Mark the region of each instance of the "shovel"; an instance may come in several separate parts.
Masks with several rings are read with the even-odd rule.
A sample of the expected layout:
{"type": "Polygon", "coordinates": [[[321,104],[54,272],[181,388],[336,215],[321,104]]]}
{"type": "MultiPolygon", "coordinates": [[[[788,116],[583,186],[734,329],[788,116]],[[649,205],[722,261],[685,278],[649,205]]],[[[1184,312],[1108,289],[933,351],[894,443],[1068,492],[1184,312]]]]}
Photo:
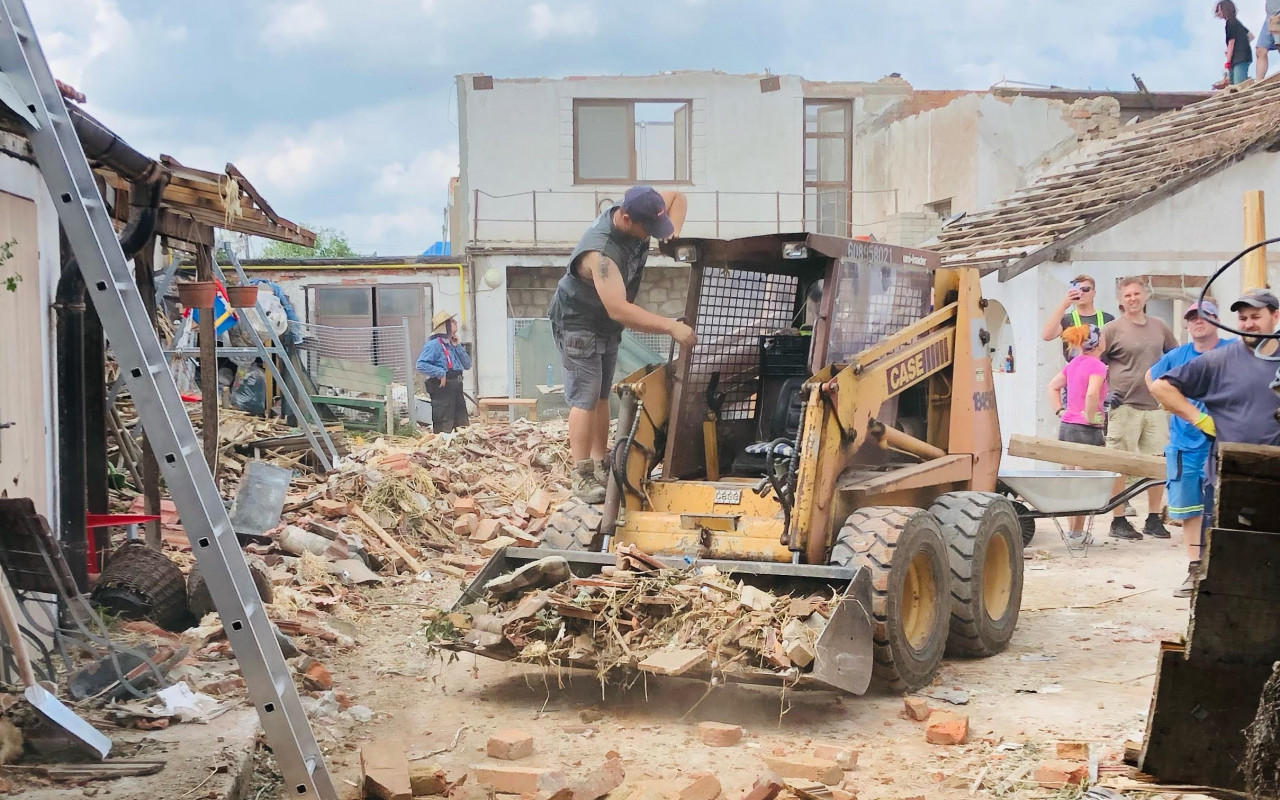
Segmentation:
{"type": "Polygon", "coordinates": [[[0,621],[3,625],[21,679],[25,687],[24,695],[29,704],[44,718],[67,733],[79,744],[102,759],[106,757],[112,746],[111,740],[95,729],[49,692],[37,683],[18,622],[17,601],[4,572],[0,568],[0,621]]]}

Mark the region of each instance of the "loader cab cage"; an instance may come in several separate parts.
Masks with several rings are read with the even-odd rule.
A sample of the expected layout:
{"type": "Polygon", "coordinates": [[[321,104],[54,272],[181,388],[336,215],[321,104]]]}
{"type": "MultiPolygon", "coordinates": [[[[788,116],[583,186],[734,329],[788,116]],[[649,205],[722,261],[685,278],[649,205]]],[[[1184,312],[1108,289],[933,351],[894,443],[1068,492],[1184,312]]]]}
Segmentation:
{"type": "Polygon", "coordinates": [[[937,267],[936,259],[889,245],[814,234],[792,233],[723,240],[683,239],[663,244],[662,252],[692,266],[685,316],[698,335],[698,343],[675,364],[676,382],[666,445],[664,477],[678,480],[700,477],[706,473],[701,430],[713,400],[718,402],[717,436],[722,458],[774,433],[798,390],[796,377],[807,377],[830,363],[843,363],[929,313],[932,299],[932,269],[937,267]]]}

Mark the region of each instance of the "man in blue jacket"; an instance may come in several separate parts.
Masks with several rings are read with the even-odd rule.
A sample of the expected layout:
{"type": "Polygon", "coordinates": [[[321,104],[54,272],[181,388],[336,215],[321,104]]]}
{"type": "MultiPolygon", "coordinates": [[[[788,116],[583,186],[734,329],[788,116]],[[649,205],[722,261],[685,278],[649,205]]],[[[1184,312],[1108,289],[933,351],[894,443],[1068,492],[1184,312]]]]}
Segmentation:
{"type": "Polygon", "coordinates": [[[425,388],[431,399],[433,430],[438,433],[446,433],[469,424],[462,379],[463,371],[471,368],[471,359],[467,352],[460,344],[456,334],[457,324],[454,315],[446,311],[439,311],[432,318],[432,334],[426,342],[416,363],[416,370],[425,377],[425,388]]]}

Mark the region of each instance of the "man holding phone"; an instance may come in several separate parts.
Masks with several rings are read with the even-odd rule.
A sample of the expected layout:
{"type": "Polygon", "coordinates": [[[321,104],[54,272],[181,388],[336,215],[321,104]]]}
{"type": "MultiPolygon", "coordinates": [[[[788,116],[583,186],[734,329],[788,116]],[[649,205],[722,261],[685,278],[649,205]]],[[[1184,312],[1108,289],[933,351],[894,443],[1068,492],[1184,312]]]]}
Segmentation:
{"type": "MultiPolygon", "coordinates": [[[[1083,324],[1094,324],[1100,329],[1108,322],[1113,321],[1114,315],[1095,309],[1096,281],[1090,276],[1081,274],[1071,280],[1068,291],[1059,306],[1051,313],[1042,330],[1042,341],[1052,341],[1059,338],[1067,328],[1083,324]]],[[[1063,346],[1064,361],[1070,361],[1074,356],[1064,341],[1063,346]]]]}

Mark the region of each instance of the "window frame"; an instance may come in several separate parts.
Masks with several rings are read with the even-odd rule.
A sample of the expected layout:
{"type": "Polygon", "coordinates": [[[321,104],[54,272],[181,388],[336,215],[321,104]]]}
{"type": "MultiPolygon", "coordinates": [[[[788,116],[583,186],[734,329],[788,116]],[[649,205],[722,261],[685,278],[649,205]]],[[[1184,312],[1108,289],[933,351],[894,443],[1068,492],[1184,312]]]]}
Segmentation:
{"type": "Polygon", "coordinates": [[[658,186],[673,185],[692,186],[693,158],[692,133],[693,125],[693,100],[689,98],[573,98],[572,131],[573,185],[643,185],[658,186]],[[682,104],[689,108],[689,119],[685,138],[688,157],[688,179],[656,180],[641,180],[637,178],[638,166],[635,138],[635,108],[636,104],[682,104]],[[580,169],[579,129],[580,123],[579,109],[583,107],[612,107],[625,106],[627,110],[628,126],[631,131],[628,171],[629,178],[598,179],[581,177],[580,169]]]}
{"type": "MultiPolygon", "coordinates": [[[[802,145],[800,153],[800,164],[802,180],[802,192],[806,203],[810,189],[815,190],[815,196],[820,198],[823,192],[842,189],[846,195],[846,208],[852,213],[852,193],[854,105],[850,98],[804,97],[802,104],[801,126],[802,132],[802,145]],[[810,140],[818,141],[824,139],[844,139],[844,181],[808,181],[807,176],[807,165],[806,158],[810,140]],[[844,132],[808,132],[807,127],[807,111],[812,106],[830,106],[839,105],[843,107],[846,124],[844,132]]],[[[852,238],[853,219],[845,220],[845,238],[852,238]]],[[[803,212],[804,218],[803,226],[807,231],[811,223],[817,226],[819,219],[808,220],[807,209],[803,212]]]]}

